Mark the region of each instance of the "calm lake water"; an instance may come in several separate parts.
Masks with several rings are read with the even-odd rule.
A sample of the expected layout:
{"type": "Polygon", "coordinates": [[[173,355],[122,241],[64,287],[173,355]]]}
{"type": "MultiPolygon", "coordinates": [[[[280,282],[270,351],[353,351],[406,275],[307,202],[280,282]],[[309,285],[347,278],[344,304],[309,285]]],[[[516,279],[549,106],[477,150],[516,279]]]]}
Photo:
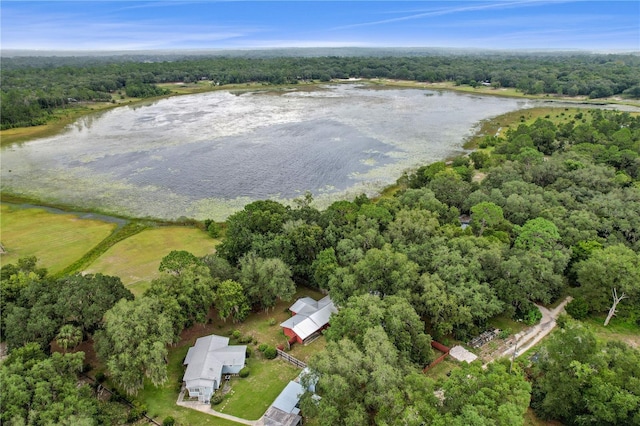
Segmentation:
{"type": "Polygon", "coordinates": [[[135,107],[123,107],[86,117],[76,122],[60,135],[2,149],[1,186],[3,190],[47,201],[100,209],[107,212],[143,217],[147,216],[170,219],[180,217],[223,219],[252,200],[270,198],[286,202],[311,190],[319,206],[363,192],[371,194],[396,180],[405,170],[461,152],[464,139],[471,135],[479,121],[513,110],[534,106],[531,101],[412,89],[379,89],[357,84],[327,86],[309,91],[231,93],[222,91],[171,98],[135,107]]]}

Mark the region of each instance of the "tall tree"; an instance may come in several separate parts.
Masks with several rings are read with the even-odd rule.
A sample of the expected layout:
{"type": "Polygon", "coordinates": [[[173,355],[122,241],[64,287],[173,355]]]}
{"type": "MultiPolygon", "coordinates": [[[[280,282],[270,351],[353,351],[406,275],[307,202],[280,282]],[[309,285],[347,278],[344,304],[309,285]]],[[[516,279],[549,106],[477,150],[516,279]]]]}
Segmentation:
{"type": "Polygon", "coordinates": [[[531,385],[526,381],[523,373],[517,370],[510,373],[506,363],[495,362],[488,364],[485,371],[479,361],[470,364],[463,363],[462,368],[453,370],[449,379],[444,382],[442,389],[444,398],[442,407],[443,417],[439,423],[445,425],[449,424],[460,425],[466,424],[483,425],[524,425],[524,414],[529,405],[530,399],[531,385]]]}
{"type": "Polygon", "coordinates": [[[483,202],[476,205],[471,208],[472,218],[472,227],[478,236],[481,236],[487,228],[494,228],[504,222],[504,217],[502,208],[494,203],[488,202],[483,202]]]}
{"type": "Polygon", "coordinates": [[[174,333],[171,322],[162,311],[161,302],[154,298],[144,296],[132,301],[122,300],[105,314],[105,322],[103,330],[96,332],[94,339],[97,353],[106,365],[110,375],[117,384],[129,394],[136,394],[143,386],[143,380],[146,376],[156,386],[165,382],[167,378],[167,345],[173,341],[174,333]]]}
{"type": "Polygon", "coordinates": [[[215,305],[220,318],[226,321],[230,316],[233,317],[234,322],[242,321],[246,318],[250,311],[250,308],[248,302],[241,284],[232,280],[225,280],[219,284],[215,294],[215,305]]]}
{"type": "Polygon", "coordinates": [[[201,260],[191,253],[184,250],[172,250],[169,254],[163,257],[159,266],[159,272],[167,272],[172,274],[178,276],[182,273],[182,271],[192,266],[202,264],[201,260]]]}
{"type": "Polygon", "coordinates": [[[119,277],[99,274],[74,274],[61,279],[61,288],[58,296],[57,309],[64,314],[65,322],[77,325],[84,334],[93,332],[100,324],[105,312],[121,299],[133,300],[133,295],[122,283],[119,277]]]}
{"type": "Polygon", "coordinates": [[[66,425],[83,425],[96,424],[93,419],[97,412],[97,401],[86,384],[78,385],[78,373],[82,371],[84,352],[69,354],[54,353],[48,358],[34,342],[23,347],[15,349],[0,366],[0,407],[0,420],[1,424],[66,425]]]}
{"type": "Polygon", "coordinates": [[[182,267],[179,274],[165,273],[158,278],[153,280],[150,287],[144,295],[155,297],[161,300],[173,299],[180,307],[180,320],[174,325],[177,332],[197,322],[204,323],[207,315],[213,303],[217,281],[211,277],[209,268],[198,262],[182,267]]]}
{"type": "Polygon", "coordinates": [[[82,340],[82,330],[79,328],[70,324],[66,324],[61,327],[55,339],[57,344],[65,351],[70,348],[72,349],[79,345],[82,340]]]}
{"type": "Polygon", "coordinates": [[[258,256],[254,252],[250,252],[240,260],[240,281],[244,288],[249,302],[254,305],[266,310],[274,306],[277,300],[290,300],[295,292],[295,285],[291,278],[291,270],[284,262],[276,258],[264,259],[258,256]]]}
{"type": "Polygon", "coordinates": [[[610,314],[607,319],[607,323],[614,314],[623,294],[631,301],[637,301],[640,291],[640,256],[630,249],[623,245],[614,245],[601,250],[594,250],[589,258],[576,264],[575,268],[583,297],[588,301],[591,311],[602,312],[609,308],[610,314]]]}
{"type": "Polygon", "coordinates": [[[342,425],[395,424],[399,418],[418,420],[411,424],[429,423],[437,402],[433,392],[433,382],[424,376],[403,366],[399,359],[397,350],[383,329],[379,325],[368,329],[362,337],[362,345],[359,346],[347,338],[328,342],[326,350],[316,354],[309,363],[310,374],[306,376],[315,382],[316,391],[322,398],[318,401],[308,392],[301,398],[301,407],[306,414],[314,418],[322,419],[322,424],[342,425]]]}

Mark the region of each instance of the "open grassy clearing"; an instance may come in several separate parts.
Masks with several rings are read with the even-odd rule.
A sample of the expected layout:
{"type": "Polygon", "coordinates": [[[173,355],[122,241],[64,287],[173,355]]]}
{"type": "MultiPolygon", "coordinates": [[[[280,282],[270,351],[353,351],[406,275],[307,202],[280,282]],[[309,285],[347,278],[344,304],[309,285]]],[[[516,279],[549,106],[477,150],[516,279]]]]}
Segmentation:
{"type": "Polygon", "coordinates": [[[161,259],[173,250],[186,250],[197,256],[202,256],[214,252],[219,240],[214,240],[206,233],[200,229],[175,226],[148,229],[117,243],[88,267],[84,272],[119,276],[124,284],[136,295],[141,294],[151,281],[159,275],[158,269],[161,259]]]}
{"type": "MultiPolygon", "coordinates": [[[[263,343],[274,346],[282,344],[286,346],[287,339],[279,324],[290,317],[288,309],[297,298],[308,296],[317,299],[322,298],[322,294],[312,289],[300,287],[291,301],[279,301],[275,307],[266,312],[262,311],[251,313],[243,323],[235,323],[229,320],[225,322],[218,318],[215,309],[210,312],[210,319],[207,324],[198,324],[184,331],[181,335],[181,343],[192,345],[198,337],[214,334],[225,336],[230,336],[234,330],[238,330],[244,336],[252,336],[256,344],[250,345],[254,351],[257,351],[257,345],[263,343]]],[[[314,353],[324,349],[326,343],[326,339],[322,336],[306,346],[297,344],[291,348],[290,354],[306,362],[314,353]]]]}
{"type": "Polygon", "coordinates": [[[13,206],[1,205],[0,230],[2,243],[8,253],[1,256],[2,264],[13,263],[22,257],[35,256],[39,259],[38,265],[47,268],[53,275],[77,260],[111,234],[117,226],[115,223],[109,223],[98,220],[82,219],[73,214],[60,214],[48,212],[44,209],[34,208],[20,208],[13,206]]]}
{"type": "Polygon", "coordinates": [[[250,375],[246,378],[235,377],[230,381],[231,390],[220,405],[212,407],[217,411],[250,420],[258,420],[288,383],[300,374],[302,370],[280,359],[267,360],[256,354],[247,360],[246,364],[250,371],[250,375]]]}
{"type": "Polygon", "coordinates": [[[602,315],[592,316],[582,321],[590,326],[598,338],[605,341],[621,341],[634,348],[640,350],[640,327],[630,322],[624,322],[614,317],[606,327],[603,324],[607,314],[600,314],[602,315]]]}
{"type": "Polygon", "coordinates": [[[586,123],[591,120],[591,115],[588,109],[584,108],[555,107],[550,106],[548,107],[539,107],[514,111],[489,119],[482,121],[478,130],[474,135],[465,142],[464,147],[468,149],[472,149],[477,148],[480,142],[487,136],[503,136],[510,129],[515,129],[521,124],[531,125],[539,118],[544,118],[553,122],[557,126],[561,124],[566,123],[574,119],[574,115],[581,112],[586,123]]]}
{"type": "MultiPolygon", "coordinates": [[[[447,374],[453,370],[461,368],[459,362],[455,360],[450,357],[447,357],[441,362],[426,372],[425,375],[429,377],[437,382],[443,381],[447,379],[447,374]]],[[[443,353],[435,351],[439,357],[443,353]]]]}
{"type": "Polygon", "coordinates": [[[509,331],[510,334],[516,334],[529,327],[523,322],[515,321],[505,314],[501,314],[488,320],[488,328],[497,328],[504,331],[509,331]]]}

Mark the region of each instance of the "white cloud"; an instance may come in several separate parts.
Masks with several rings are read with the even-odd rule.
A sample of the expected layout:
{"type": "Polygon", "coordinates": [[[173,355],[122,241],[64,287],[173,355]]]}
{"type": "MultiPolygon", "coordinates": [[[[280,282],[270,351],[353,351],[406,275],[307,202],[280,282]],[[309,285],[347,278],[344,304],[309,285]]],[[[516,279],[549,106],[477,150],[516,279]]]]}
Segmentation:
{"type": "MultiPolygon", "coordinates": [[[[441,16],[465,12],[494,9],[507,9],[531,6],[539,6],[549,4],[556,4],[563,3],[566,1],[558,0],[518,0],[520,1],[498,2],[494,3],[448,7],[437,9],[430,9],[424,12],[414,13],[410,15],[400,17],[340,26],[331,29],[336,30],[348,29],[367,26],[373,26],[424,18],[441,16]]],[[[574,0],[568,0],[565,2],[570,2],[574,0]]]]}

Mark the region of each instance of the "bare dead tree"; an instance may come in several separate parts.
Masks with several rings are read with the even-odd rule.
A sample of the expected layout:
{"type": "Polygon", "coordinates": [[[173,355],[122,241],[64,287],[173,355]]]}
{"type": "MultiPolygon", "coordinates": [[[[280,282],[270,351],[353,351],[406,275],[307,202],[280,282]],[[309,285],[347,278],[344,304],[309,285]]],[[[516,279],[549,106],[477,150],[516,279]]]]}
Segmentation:
{"type": "Polygon", "coordinates": [[[616,308],[619,302],[628,297],[626,295],[624,292],[619,296],[618,297],[616,288],[613,288],[612,290],[613,304],[609,311],[609,312],[603,326],[607,326],[612,317],[615,316],[616,312],[616,308]]]}

